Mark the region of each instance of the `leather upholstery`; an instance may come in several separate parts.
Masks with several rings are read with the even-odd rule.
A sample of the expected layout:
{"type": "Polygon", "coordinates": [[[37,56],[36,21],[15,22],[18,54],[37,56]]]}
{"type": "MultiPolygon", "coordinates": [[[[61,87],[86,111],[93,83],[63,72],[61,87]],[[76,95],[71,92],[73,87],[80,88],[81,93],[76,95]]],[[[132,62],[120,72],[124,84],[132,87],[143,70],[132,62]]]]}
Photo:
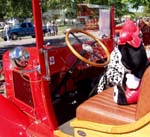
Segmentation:
{"type": "Polygon", "coordinates": [[[76,115],[77,119],[81,120],[85,120],[99,123],[108,124],[119,125],[133,122],[141,117],[150,111],[150,100],[149,102],[150,95],[150,91],[147,89],[150,89],[150,71],[149,67],[148,67],[143,76],[141,86],[139,99],[137,104],[125,105],[119,105],[114,102],[113,97],[113,88],[111,88],[107,89],[100,93],[92,97],[83,103],[77,108],[76,115]]]}

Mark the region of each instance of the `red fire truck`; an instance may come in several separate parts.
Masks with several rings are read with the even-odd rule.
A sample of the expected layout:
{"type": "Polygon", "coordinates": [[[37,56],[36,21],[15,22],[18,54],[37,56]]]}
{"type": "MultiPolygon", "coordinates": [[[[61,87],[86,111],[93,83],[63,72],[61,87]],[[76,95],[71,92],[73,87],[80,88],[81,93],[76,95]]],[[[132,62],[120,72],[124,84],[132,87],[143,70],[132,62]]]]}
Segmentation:
{"type": "MultiPolygon", "coordinates": [[[[132,123],[116,125],[114,119],[114,124],[110,125],[103,123],[94,121],[95,117],[102,112],[97,108],[100,107],[105,108],[105,104],[107,99],[103,98],[103,105],[98,105],[99,96],[95,95],[94,90],[96,86],[96,81],[105,69],[105,67],[109,61],[109,55],[114,46],[114,11],[113,7],[108,7],[102,10],[101,16],[102,16],[102,29],[98,36],[106,36],[98,38],[87,31],[76,29],[68,29],[63,40],[58,39],[54,39],[54,42],[48,44],[44,44],[42,28],[41,11],[41,0],[32,0],[36,40],[36,47],[30,47],[26,48],[21,46],[17,47],[5,52],[3,56],[3,65],[6,89],[4,95],[0,95],[0,137],[74,137],[72,136],[81,137],[98,137],[102,136],[107,137],[114,136],[125,137],[129,137],[134,135],[138,137],[147,137],[149,134],[149,129],[150,117],[148,111],[146,116],[132,123]],[[88,105],[85,107],[90,111],[87,113],[80,106],[86,99],[88,105]],[[82,120],[80,113],[83,117],[88,115],[91,120],[82,120]],[[88,99],[96,96],[97,99],[92,101],[88,99]],[[92,112],[98,112],[96,116],[92,112]],[[94,104],[92,108],[88,106],[92,106],[89,104],[94,104]]],[[[109,117],[113,119],[116,115],[114,114],[109,117]]],[[[129,119],[124,116],[124,120],[129,119]]],[[[109,113],[108,109],[105,113],[109,113]]]]}
{"type": "Polygon", "coordinates": [[[101,6],[100,5],[92,4],[80,4],[76,5],[78,6],[78,12],[77,16],[80,21],[84,24],[84,29],[87,30],[98,30],[99,28],[99,10],[101,6]]]}

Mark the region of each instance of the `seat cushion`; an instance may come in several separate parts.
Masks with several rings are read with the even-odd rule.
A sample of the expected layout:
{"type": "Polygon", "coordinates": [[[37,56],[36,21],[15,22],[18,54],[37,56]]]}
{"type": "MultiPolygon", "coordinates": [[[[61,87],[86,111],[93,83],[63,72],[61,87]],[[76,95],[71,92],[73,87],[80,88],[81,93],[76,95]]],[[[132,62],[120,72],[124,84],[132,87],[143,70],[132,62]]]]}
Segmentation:
{"type": "Polygon", "coordinates": [[[119,125],[133,122],[135,121],[136,105],[137,104],[125,105],[119,105],[114,102],[113,97],[113,88],[108,88],[110,89],[105,90],[102,92],[92,97],[83,103],[77,108],[76,115],[77,119],[82,120],[86,120],[88,121],[100,123],[107,124],[119,125]]]}

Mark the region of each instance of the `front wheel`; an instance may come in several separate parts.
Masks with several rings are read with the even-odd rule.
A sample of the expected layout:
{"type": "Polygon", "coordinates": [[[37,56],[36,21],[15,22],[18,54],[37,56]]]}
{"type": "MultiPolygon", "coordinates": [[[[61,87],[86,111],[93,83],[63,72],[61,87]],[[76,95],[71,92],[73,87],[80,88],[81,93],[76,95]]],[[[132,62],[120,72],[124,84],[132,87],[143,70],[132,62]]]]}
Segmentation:
{"type": "Polygon", "coordinates": [[[11,39],[13,40],[17,40],[18,39],[18,35],[14,33],[11,34],[11,39]]]}
{"type": "Polygon", "coordinates": [[[7,41],[7,37],[4,37],[3,40],[6,41],[7,41]]]}
{"type": "Polygon", "coordinates": [[[35,38],[35,35],[32,35],[32,38],[35,38]]]}

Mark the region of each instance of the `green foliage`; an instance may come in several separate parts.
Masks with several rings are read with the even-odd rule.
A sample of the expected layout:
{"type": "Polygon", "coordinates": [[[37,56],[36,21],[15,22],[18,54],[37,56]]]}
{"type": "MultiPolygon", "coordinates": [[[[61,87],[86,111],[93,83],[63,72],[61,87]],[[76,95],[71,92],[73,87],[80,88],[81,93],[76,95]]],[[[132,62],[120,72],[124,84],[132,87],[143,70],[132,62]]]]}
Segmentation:
{"type": "Polygon", "coordinates": [[[0,0],[0,10],[1,8],[0,12],[0,16],[2,19],[4,15],[5,16],[6,11],[7,12],[6,8],[7,6],[7,2],[6,4],[5,0],[0,0]]]}
{"type": "Polygon", "coordinates": [[[148,5],[144,7],[144,13],[143,11],[142,16],[147,16],[148,17],[149,16],[150,18],[150,7],[148,5]]]}
{"type": "Polygon", "coordinates": [[[150,1],[148,0],[122,0],[122,2],[124,2],[131,3],[132,7],[133,8],[138,9],[139,6],[143,6],[144,8],[144,9],[143,13],[136,13],[136,15],[137,17],[142,16],[150,16],[150,1]]]}
{"type": "Polygon", "coordinates": [[[120,18],[121,17],[124,15],[129,14],[130,14],[127,4],[128,3],[124,3],[120,0],[109,0],[109,4],[108,2],[109,5],[114,5],[115,9],[115,15],[120,18]]]}
{"type": "Polygon", "coordinates": [[[0,5],[1,11],[0,9],[0,14],[2,18],[6,18],[19,17],[23,18],[24,17],[30,17],[32,15],[31,0],[0,0],[0,5]]]}
{"type": "Polygon", "coordinates": [[[146,6],[150,8],[150,4],[149,0],[122,0],[122,2],[131,3],[132,4],[132,8],[134,8],[138,9],[139,6],[146,6]]]}
{"type": "MultiPolygon", "coordinates": [[[[75,17],[77,13],[77,4],[81,3],[85,3],[103,5],[114,5],[117,17],[120,17],[127,14],[131,14],[128,7],[129,3],[135,8],[139,8],[137,7],[144,4],[145,8],[144,12],[147,13],[148,13],[150,8],[150,4],[149,0],[41,0],[42,6],[42,11],[44,12],[50,9],[65,9],[69,12],[67,14],[73,17],[75,17]]],[[[1,7],[0,13],[0,17],[3,18],[9,18],[16,17],[21,18],[32,17],[32,3],[31,5],[32,0],[0,0],[0,9],[1,7]]]]}

